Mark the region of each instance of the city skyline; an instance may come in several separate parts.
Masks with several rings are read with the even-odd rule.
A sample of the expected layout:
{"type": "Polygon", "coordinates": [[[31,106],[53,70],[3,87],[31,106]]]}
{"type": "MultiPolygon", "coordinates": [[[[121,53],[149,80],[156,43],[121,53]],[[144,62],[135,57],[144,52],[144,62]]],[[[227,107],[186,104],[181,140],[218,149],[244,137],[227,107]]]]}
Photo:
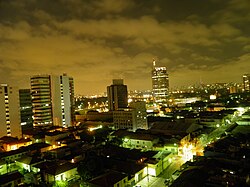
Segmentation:
{"type": "Polygon", "coordinates": [[[250,72],[250,39],[249,35],[250,9],[248,0],[226,0],[218,1],[214,0],[202,1],[195,0],[183,1],[157,0],[158,1],[130,0],[68,1],[63,0],[53,1],[26,0],[22,1],[15,0],[13,1],[0,1],[0,83],[6,83],[21,88],[29,88],[29,80],[31,76],[39,74],[53,74],[58,75],[66,73],[74,78],[76,94],[97,94],[105,92],[107,86],[111,84],[112,80],[122,78],[130,90],[145,90],[152,89],[151,73],[152,67],[152,61],[155,57],[157,65],[166,66],[168,71],[170,88],[195,84],[201,81],[205,83],[226,82],[242,82],[242,75],[250,72]]]}

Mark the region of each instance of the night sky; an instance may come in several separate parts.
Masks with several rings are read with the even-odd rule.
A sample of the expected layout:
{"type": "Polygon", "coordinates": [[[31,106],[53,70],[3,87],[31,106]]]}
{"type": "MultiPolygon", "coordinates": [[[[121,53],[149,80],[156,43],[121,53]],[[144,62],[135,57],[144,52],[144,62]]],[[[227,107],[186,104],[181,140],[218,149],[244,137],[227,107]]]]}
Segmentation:
{"type": "Polygon", "coordinates": [[[173,88],[190,84],[224,82],[242,82],[242,74],[250,72],[250,0],[107,0],[0,0],[0,83],[7,83],[20,88],[29,88],[29,79],[31,75],[42,74],[59,74],[66,73],[75,79],[75,94],[96,94],[105,92],[107,86],[111,84],[113,78],[123,78],[129,90],[142,90],[151,89],[151,71],[153,58],[157,59],[157,65],[168,67],[170,87],[173,88]]]}

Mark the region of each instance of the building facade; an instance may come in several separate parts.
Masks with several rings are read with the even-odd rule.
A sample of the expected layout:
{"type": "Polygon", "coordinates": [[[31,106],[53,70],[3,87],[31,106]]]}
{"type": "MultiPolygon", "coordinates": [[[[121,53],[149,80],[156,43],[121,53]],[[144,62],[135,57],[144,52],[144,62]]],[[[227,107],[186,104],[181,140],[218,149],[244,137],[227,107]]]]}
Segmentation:
{"type": "Polygon", "coordinates": [[[69,77],[65,74],[60,76],[50,75],[40,75],[31,77],[31,89],[32,101],[34,126],[42,126],[47,125],[62,126],[67,127],[72,125],[72,119],[74,107],[74,89],[73,78],[69,77]]]}
{"type": "Polygon", "coordinates": [[[156,103],[163,103],[167,101],[167,99],[169,92],[169,80],[168,76],[167,69],[166,67],[157,67],[156,64],[155,60],[153,61],[152,78],[152,86],[153,96],[156,103]]]}
{"type": "Polygon", "coordinates": [[[20,120],[19,101],[19,96],[18,89],[10,86],[6,84],[0,84],[0,137],[5,136],[9,136],[21,138],[21,124],[20,120]]]}
{"type": "Polygon", "coordinates": [[[127,86],[123,84],[123,79],[114,79],[113,82],[113,84],[107,87],[107,91],[108,99],[109,110],[112,111],[117,110],[121,108],[127,108],[128,104],[128,97],[127,86]]]}
{"type": "Polygon", "coordinates": [[[115,129],[126,129],[131,131],[135,131],[138,129],[148,129],[147,117],[145,103],[146,102],[139,101],[131,103],[129,108],[126,108],[118,110],[113,111],[113,121],[115,129]]]}
{"type": "Polygon", "coordinates": [[[136,126],[136,113],[134,109],[130,109],[129,108],[125,109],[117,110],[113,111],[113,121],[115,129],[126,129],[131,131],[135,131],[137,129],[136,126]]]}
{"type": "Polygon", "coordinates": [[[21,121],[21,125],[22,129],[31,128],[33,125],[33,121],[32,114],[33,116],[32,109],[31,94],[31,90],[29,89],[20,89],[19,92],[20,109],[21,121]]]}
{"type": "Polygon", "coordinates": [[[133,109],[134,109],[134,110],[136,117],[136,129],[143,129],[147,130],[148,128],[147,117],[146,106],[146,102],[142,101],[134,101],[132,102],[131,102],[129,106],[133,109]]]}
{"type": "Polygon", "coordinates": [[[243,77],[243,92],[249,92],[250,90],[250,74],[244,74],[243,77]]]}

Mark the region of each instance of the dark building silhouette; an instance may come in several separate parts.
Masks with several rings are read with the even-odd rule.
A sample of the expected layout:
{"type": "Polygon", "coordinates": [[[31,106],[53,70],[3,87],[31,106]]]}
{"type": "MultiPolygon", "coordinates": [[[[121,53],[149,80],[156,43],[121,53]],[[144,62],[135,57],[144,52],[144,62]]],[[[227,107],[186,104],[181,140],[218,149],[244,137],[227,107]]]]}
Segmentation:
{"type": "Polygon", "coordinates": [[[114,79],[113,82],[113,84],[107,87],[107,93],[108,97],[109,109],[111,111],[118,110],[120,108],[126,108],[128,105],[128,98],[127,85],[124,85],[123,83],[123,79],[114,79]]]}
{"type": "Polygon", "coordinates": [[[20,89],[19,92],[20,110],[21,120],[21,124],[22,130],[33,127],[33,121],[32,114],[33,116],[32,109],[31,93],[30,89],[20,89]]]}

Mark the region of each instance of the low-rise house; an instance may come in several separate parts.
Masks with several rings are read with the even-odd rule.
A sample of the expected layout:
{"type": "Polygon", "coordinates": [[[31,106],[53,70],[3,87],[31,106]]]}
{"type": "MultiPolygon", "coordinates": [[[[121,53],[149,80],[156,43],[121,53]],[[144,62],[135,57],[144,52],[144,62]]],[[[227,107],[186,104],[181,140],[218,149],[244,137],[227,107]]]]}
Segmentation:
{"type": "Polygon", "coordinates": [[[146,164],[142,163],[135,163],[132,161],[125,161],[114,159],[110,157],[103,157],[102,160],[104,164],[105,169],[106,169],[119,172],[126,174],[127,174],[128,178],[127,186],[133,186],[141,180],[147,175],[146,164]]]}
{"type": "Polygon", "coordinates": [[[183,137],[201,128],[202,127],[198,124],[194,123],[188,123],[181,121],[175,121],[171,122],[163,121],[153,122],[151,129],[148,131],[153,134],[161,134],[165,135],[178,136],[183,137]]]}
{"type": "Polygon", "coordinates": [[[3,187],[14,187],[19,186],[23,184],[24,179],[23,175],[19,172],[17,171],[15,171],[11,173],[5,173],[7,174],[0,175],[0,186],[3,187]]]}
{"type": "Polygon", "coordinates": [[[32,140],[28,138],[20,139],[9,137],[3,137],[0,139],[1,145],[5,151],[8,151],[15,150],[21,147],[27,146],[32,144],[32,140]]]}
{"type": "Polygon", "coordinates": [[[155,156],[144,161],[146,162],[144,162],[147,166],[147,173],[152,176],[157,176],[162,173],[164,169],[165,169],[172,163],[172,159],[173,155],[171,152],[158,152],[155,156]]]}
{"type": "Polygon", "coordinates": [[[89,186],[92,187],[127,187],[128,177],[126,174],[115,171],[110,171],[89,181],[89,186]]]}
{"type": "MultiPolygon", "coordinates": [[[[143,173],[141,173],[142,177],[143,177],[148,174],[153,176],[157,176],[166,168],[171,164],[173,155],[171,152],[164,151],[166,152],[150,151],[141,151],[137,149],[131,149],[113,146],[107,147],[109,146],[107,146],[102,149],[99,154],[102,156],[118,160],[122,160],[128,162],[130,161],[134,163],[143,164],[145,165],[143,173]],[[148,166],[147,168],[146,170],[146,166],[148,166]]],[[[139,179],[142,179],[139,177],[138,175],[139,179]]]]}
{"type": "Polygon", "coordinates": [[[58,144],[57,140],[68,137],[70,133],[68,132],[58,131],[55,131],[51,132],[47,132],[45,135],[45,142],[51,145],[56,145],[58,144]]]}
{"type": "Polygon", "coordinates": [[[68,162],[59,163],[57,162],[49,162],[47,161],[42,163],[34,165],[33,167],[38,168],[40,171],[42,180],[49,184],[53,183],[57,181],[69,181],[73,179],[77,179],[79,176],[77,170],[77,164],[72,163],[68,162]]]}
{"type": "Polygon", "coordinates": [[[179,140],[175,138],[171,138],[167,139],[163,139],[161,143],[157,144],[154,146],[154,150],[159,151],[167,151],[172,153],[173,154],[178,154],[178,149],[180,141],[181,140],[179,140]]]}
{"type": "Polygon", "coordinates": [[[125,148],[132,148],[146,150],[153,150],[155,145],[159,142],[159,138],[156,136],[148,134],[142,133],[132,132],[124,130],[120,129],[122,130],[118,130],[111,135],[114,137],[116,137],[122,140],[122,146],[125,148]]]}
{"type": "Polygon", "coordinates": [[[28,154],[28,151],[25,146],[24,148],[20,148],[16,150],[5,152],[0,153],[0,158],[6,162],[7,163],[11,163],[20,158],[23,156],[28,154]]]}
{"type": "Polygon", "coordinates": [[[208,127],[212,127],[214,128],[218,127],[224,122],[224,118],[227,114],[221,111],[207,111],[205,112],[200,112],[199,115],[199,123],[203,125],[208,127]]]}
{"type": "Polygon", "coordinates": [[[65,146],[61,147],[58,148],[54,149],[53,149],[47,152],[52,156],[52,158],[58,159],[59,157],[59,159],[64,157],[67,156],[71,155],[71,152],[69,147],[65,146]]]}
{"type": "Polygon", "coordinates": [[[48,151],[54,148],[53,147],[53,146],[49,144],[43,143],[35,143],[33,144],[32,144],[26,147],[26,149],[30,152],[28,153],[32,155],[33,154],[39,153],[43,154],[48,151]]]}
{"type": "Polygon", "coordinates": [[[30,138],[33,142],[34,143],[40,143],[45,142],[45,131],[44,131],[40,129],[27,129],[22,131],[24,139],[25,138],[30,138]]]}
{"type": "Polygon", "coordinates": [[[34,165],[44,162],[44,160],[36,157],[35,156],[31,157],[33,156],[24,156],[21,158],[16,160],[16,165],[20,166],[19,167],[24,169],[28,171],[28,172],[32,172],[31,171],[36,173],[39,172],[39,169],[35,167],[33,167],[34,165]]]}

